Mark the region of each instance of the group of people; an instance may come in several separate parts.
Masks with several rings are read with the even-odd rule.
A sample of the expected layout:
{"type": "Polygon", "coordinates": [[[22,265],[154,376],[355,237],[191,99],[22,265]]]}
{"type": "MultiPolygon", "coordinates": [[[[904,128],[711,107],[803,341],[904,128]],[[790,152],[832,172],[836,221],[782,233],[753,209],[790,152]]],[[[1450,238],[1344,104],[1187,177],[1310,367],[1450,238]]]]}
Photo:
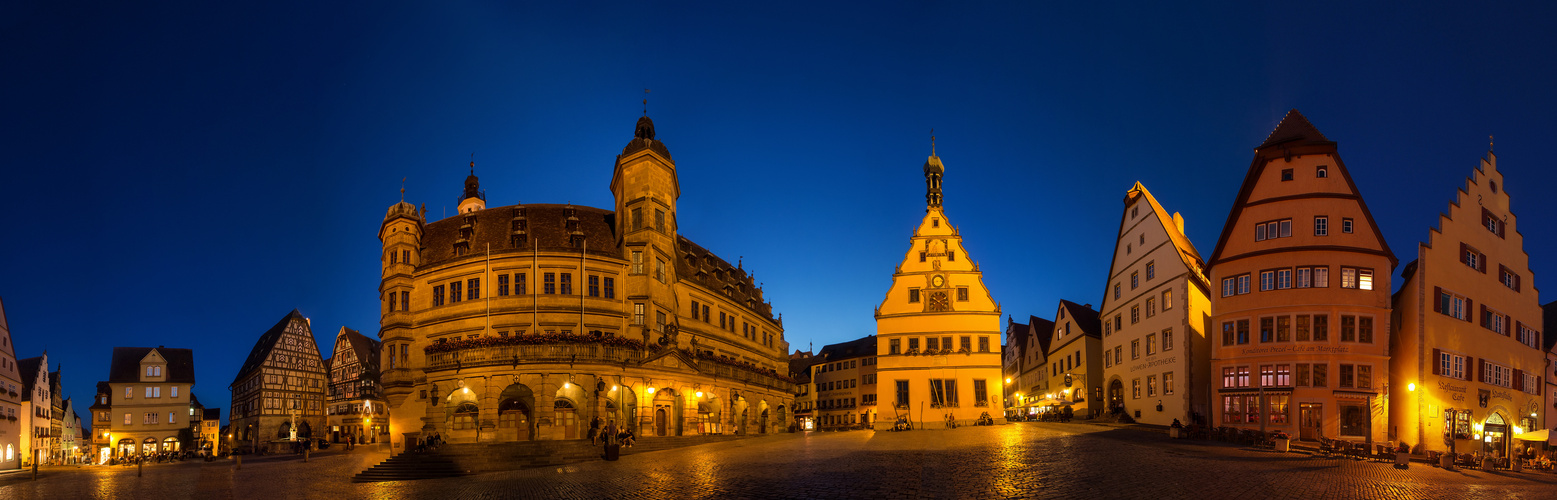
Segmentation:
{"type": "Polygon", "coordinates": [[[591,420],[588,436],[592,445],[607,444],[605,445],[617,444],[631,448],[637,439],[630,426],[617,427],[615,421],[605,422],[597,416],[591,420]]]}
{"type": "Polygon", "coordinates": [[[439,446],[444,442],[440,434],[436,432],[429,436],[418,438],[416,449],[417,452],[428,451],[436,451],[439,446]]]}

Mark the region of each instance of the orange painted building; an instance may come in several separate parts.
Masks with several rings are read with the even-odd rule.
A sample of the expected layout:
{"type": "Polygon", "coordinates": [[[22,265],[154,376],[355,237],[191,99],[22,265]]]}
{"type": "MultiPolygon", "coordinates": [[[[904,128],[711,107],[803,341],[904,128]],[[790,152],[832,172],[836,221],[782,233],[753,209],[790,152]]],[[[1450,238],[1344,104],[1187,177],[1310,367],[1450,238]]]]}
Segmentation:
{"type": "Polygon", "coordinates": [[[1387,439],[1388,411],[1384,396],[1389,385],[1390,277],[1396,261],[1340,157],[1336,146],[1294,109],[1255,151],[1255,155],[1208,265],[1213,305],[1211,367],[1213,402],[1212,426],[1286,431],[1295,438],[1341,438],[1358,441],[1387,439]]]}
{"type": "Polygon", "coordinates": [[[1394,296],[1395,329],[1392,336],[1392,357],[1391,420],[1392,430],[1417,450],[1450,451],[1506,456],[1517,448],[1513,435],[1540,427],[1545,357],[1541,336],[1543,314],[1523,243],[1496,158],[1489,150],[1429,233],[1426,241],[1418,245],[1416,259],[1403,267],[1401,290],[1394,296]]]}

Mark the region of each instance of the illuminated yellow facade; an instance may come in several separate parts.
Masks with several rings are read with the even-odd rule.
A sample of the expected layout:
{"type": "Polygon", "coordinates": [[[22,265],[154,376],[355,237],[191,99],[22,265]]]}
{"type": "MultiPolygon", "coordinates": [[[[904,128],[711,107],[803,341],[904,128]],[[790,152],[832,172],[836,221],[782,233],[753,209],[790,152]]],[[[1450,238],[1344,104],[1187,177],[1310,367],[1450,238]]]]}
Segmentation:
{"type": "Polygon", "coordinates": [[[98,384],[99,394],[92,410],[99,425],[93,426],[94,441],[98,446],[93,460],[101,462],[108,458],[182,450],[178,437],[179,431],[191,428],[190,399],[194,378],[193,355],[190,349],[115,347],[108,381],[98,384]]]}
{"type": "Polygon", "coordinates": [[[1495,156],[1489,150],[1429,233],[1427,241],[1418,245],[1417,259],[1404,267],[1402,289],[1394,296],[1395,329],[1392,346],[1391,424],[1399,439],[1421,450],[1479,452],[1506,457],[1515,447],[1513,435],[1540,427],[1546,361],[1541,336],[1543,313],[1523,242],[1495,156]]]}
{"type": "Polygon", "coordinates": [[[547,204],[521,204],[489,208],[472,167],[455,216],[428,223],[425,210],[404,202],[391,206],[381,226],[381,386],[389,408],[389,431],[396,453],[416,439],[436,435],[452,443],[585,439],[593,419],[635,428],[638,437],[775,432],[787,428],[794,395],[783,328],[753,277],[678,233],[679,183],[674,162],[664,143],[655,139],[654,123],[645,116],[637,122],[633,138],[615,160],[610,186],[615,202],[613,209],[547,204]]]}
{"type": "Polygon", "coordinates": [[[924,167],[928,191],[926,212],[911,239],[911,247],[894,272],[892,285],[875,314],[877,325],[877,399],[880,403],[875,428],[890,428],[901,416],[918,428],[944,428],[949,420],[965,426],[984,413],[996,418],[1004,414],[999,308],[982,282],[982,272],[963,247],[961,235],[946,217],[942,207],[941,179],[945,169],[940,159],[932,153],[924,167]]]}
{"type": "Polygon", "coordinates": [[[17,419],[18,415],[24,418],[27,414],[22,405],[23,398],[31,398],[21,389],[24,385],[19,371],[3,302],[0,300],[0,414],[0,455],[0,470],[21,468],[21,438],[23,432],[31,432],[17,419]]]}
{"type": "Polygon", "coordinates": [[[1098,313],[1088,305],[1077,304],[1067,300],[1061,300],[1056,312],[1047,358],[1047,385],[1050,389],[1044,396],[1046,400],[1062,400],[1071,403],[1070,407],[1075,418],[1096,418],[1105,408],[1102,400],[1104,376],[1102,357],[1102,338],[1098,313]]]}
{"type": "Polygon", "coordinates": [[[1138,182],[1126,193],[1116,245],[1102,308],[1102,365],[1106,378],[1108,410],[1126,413],[1139,422],[1169,426],[1175,419],[1186,425],[1210,414],[1209,365],[1210,345],[1206,339],[1207,321],[1211,314],[1210,291],[1201,257],[1184,232],[1182,215],[1167,212],[1145,186],[1138,182]]]}
{"type": "Polygon", "coordinates": [[[1340,438],[1362,442],[1387,440],[1389,416],[1384,396],[1389,387],[1390,277],[1396,261],[1338,153],[1336,143],[1329,140],[1293,109],[1258,148],[1207,268],[1214,289],[1211,364],[1216,400],[1210,425],[1266,431],[1282,430],[1297,439],[1340,438]]]}

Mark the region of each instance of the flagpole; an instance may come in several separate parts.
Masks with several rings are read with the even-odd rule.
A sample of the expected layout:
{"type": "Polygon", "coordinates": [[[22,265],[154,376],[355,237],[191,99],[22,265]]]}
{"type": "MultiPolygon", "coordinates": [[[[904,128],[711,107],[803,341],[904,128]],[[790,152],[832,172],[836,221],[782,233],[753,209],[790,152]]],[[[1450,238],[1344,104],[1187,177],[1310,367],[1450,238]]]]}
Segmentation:
{"type": "MultiPolygon", "coordinates": [[[[490,264],[490,244],[489,241],[486,245],[486,267],[484,277],[485,282],[489,284],[491,283],[490,264]]],[[[490,333],[490,312],[491,294],[486,294],[486,330],[482,333],[485,335],[490,333]]]]}
{"type": "Polygon", "coordinates": [[[537,289],[539,284],[538,265],[538,239],[533,239],[532,264],[531,276],[538,279],[533,280],[535,286],[531,286],[532,302],[532,331],[537,334],[541,333],[538,321],[538,294],[537,289]]]}

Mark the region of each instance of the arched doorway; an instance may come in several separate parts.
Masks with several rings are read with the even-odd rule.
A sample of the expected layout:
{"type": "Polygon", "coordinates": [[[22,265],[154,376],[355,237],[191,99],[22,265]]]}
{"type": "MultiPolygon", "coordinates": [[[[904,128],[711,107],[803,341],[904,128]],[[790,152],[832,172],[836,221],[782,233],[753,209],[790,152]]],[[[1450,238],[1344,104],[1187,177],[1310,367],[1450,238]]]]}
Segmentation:
{"type": "Polygon", "coordinates": [[[533,424],[534,395],[530,388],[524,385],[515,383],[506,387],[499,397],[499,426],[497,441],[525,441],[534,439],[533,424]]]}
{"type": "Polygon", "coordinates": [[[759,433],[767,434],[769,411],[765,409],[761,411],[759,425],[759,433]]]}
{"type": "Polygon", "coordinates": [[[1108,393],[1108,412],[1111,414],[1120,414],[1125,412],[1124,401],[1124,389],[1122,381],[1118,379],[1115,379],[1110,382],[1108,393]]]}
{"type": "Polygon", "coordinates": [[[1509,434],[1506,422],[1500,414],[1492,413],[1486,420],[1483,427],[1483,452],[1488,455],[1500,458],[1508,456],[1507,451],[1509,434]]]}
{"type": "Polygon", "coordinates": [[[176,452],[180,450],[180,444],[176,437],[165,437],[162,442],[162,447],[161,451],[168,452],[176,452]]]}
{"type": "Polygon", "coordinates": [[[441,437],[447,442],[464,443],[476,441],[480,410],[475,393],[468,388],[460,388],[453,391],[445,397],[444,407],[446,412],[444,426],[448,434],[441,437]]]}
{"type": "Polygon", "coordinates": [[[653,422],[652,429],[655,436],[664,436],[681,435],[680,422],[680,407],[678,403],[680,398],[669,388],[656,391],[653,403],[654,410],[652,414],[653,422]]]}
{"type": "Polygon", "coordinates": [[[565,399],[557,399],[554,403],[554,426],[561,431],[561,439],[578,439],[578,430],[577,411],[574,405],[569,401],[565,399]]]}
{"type": "Polygon", "coordinates": [[[531,439],[530,424],[530,410],[518,399],[506,399],[499,406],[499,440],[505,440],[525,441],[531,439]]]}
{"type": "Polygon", "coordinates": [[[142,442],[142,453],[149,455],[157,452],[158,441],[155,438],[149,437],[142,442]]]}
{"type": "MultiPolygon", "coordinates": [[[[298,430],[298,439],[307,439],[312,437],[310,424],[305,420],[299,421],[298,430]]],[[[359,431],[360,434],[360,428],[359,431]]]]}
{"type": "Polygon", "coordinates": [[[135,440],[128,438],[119,440],[118,445],[118,456],[122,458],[136,453],[136,444],[135,440]]]}

